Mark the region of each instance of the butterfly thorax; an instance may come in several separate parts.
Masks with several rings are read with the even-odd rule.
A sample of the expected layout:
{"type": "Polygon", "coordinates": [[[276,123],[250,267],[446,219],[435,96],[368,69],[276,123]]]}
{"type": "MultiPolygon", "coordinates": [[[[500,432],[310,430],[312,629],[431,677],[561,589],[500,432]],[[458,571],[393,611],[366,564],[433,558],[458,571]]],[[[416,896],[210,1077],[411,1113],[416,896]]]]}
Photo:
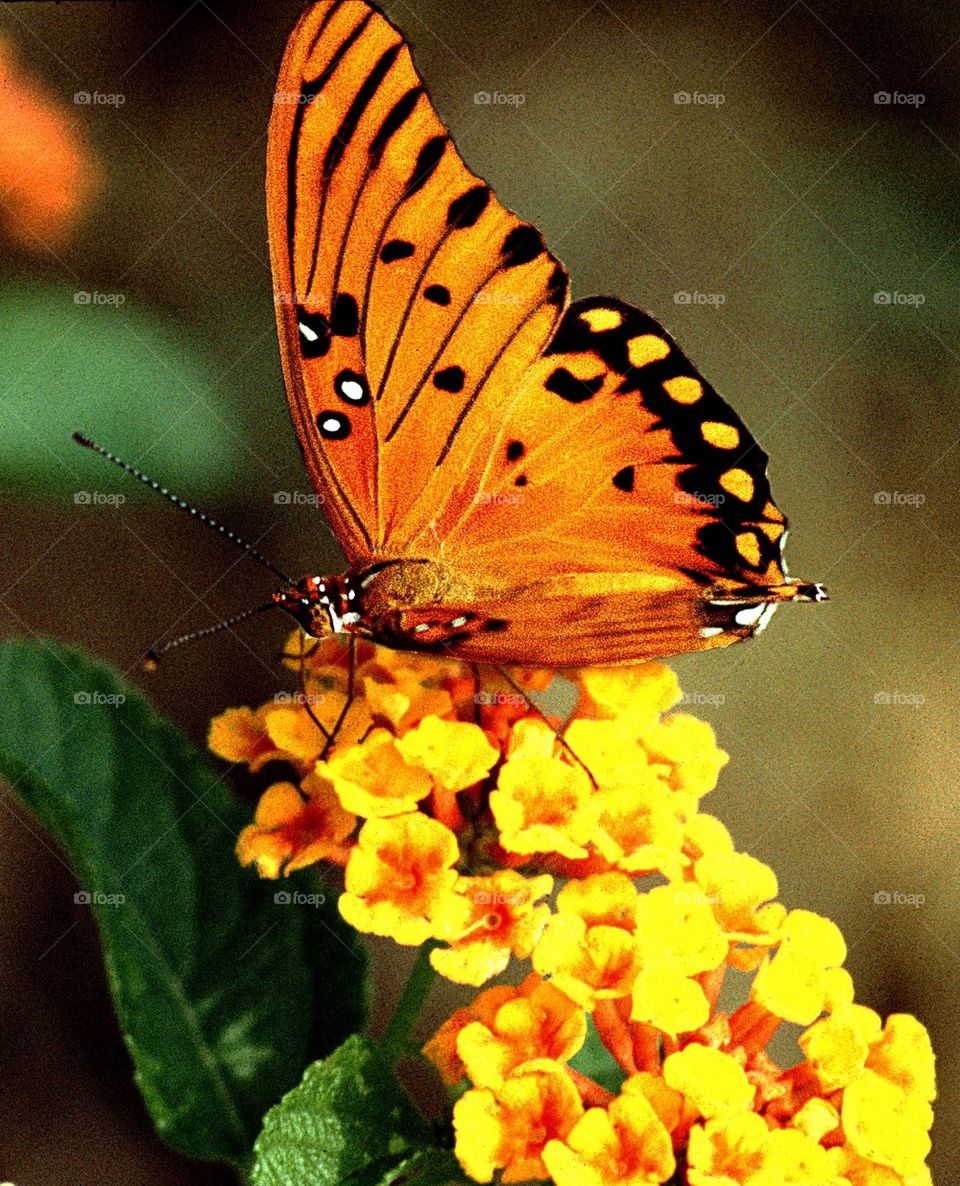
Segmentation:
{"type": "Polygon", "coordinates": [[[398,558],[353,567],[342,574],[331,576],[307,575],[295,584],[274,594],[274,603],[294,618],[310,636],[321,638],[334,634],[353,634],[395,647],[425,649],[438,644],[464,626],[451,606],[468,592],[457,587],[446,569],[438,560],[398,558]],[[436,623],[422,630],[420,620],[407,624],[408,612],[422,612],[439,606],[448,607],[436,623]]]}

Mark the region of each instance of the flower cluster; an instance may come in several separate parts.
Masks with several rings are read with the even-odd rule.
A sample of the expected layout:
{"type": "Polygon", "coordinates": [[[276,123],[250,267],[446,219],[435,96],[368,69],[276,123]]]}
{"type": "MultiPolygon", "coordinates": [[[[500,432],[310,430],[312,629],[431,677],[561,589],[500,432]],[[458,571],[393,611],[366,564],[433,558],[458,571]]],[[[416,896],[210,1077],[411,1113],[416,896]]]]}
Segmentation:
{"type": "Polygon", "coordinates": [[[533,968],[520,985],[489,987],[444,1024],[423,1050],[458,1097],[453,1112],[457,1157],[475,1181],[551,1179],[560,1186],[686,1182],[693,1186],[926,1186],[934,1082],[932,1050],[924,1027],[906,1014],[882,1019],[855,1001],[841,934],[831,921],[778,903],[774,871],[736,848],[722,823],[699,809],[726,761],[708,724],[673,709],[681,697],[674,673],[659,664],[565,672],[578,697],[564,729],[535,708],[527,693],[547,691],[554,672],[520,671],[516,688],[498,676],[479,679],[463,665],[361,646],[349,702],[347,659],[295,634],[288,662],[300,671],[300,693],[258,708],[230,710],[212,722],[210,744],[215,753],[256,771],[279,759],[290,777],[269,786],[237,846],[240,860],[272,878],[323,860],[345,867],[340,912],[355,928],[409,945],[432,943],[433,969],[452,981],[480,987],[517,958],[533,968]],[[784,1070],[767,1050],[784,1022],[799,1028],[803,1061],[784,1070]],[[607,1069],[579,1069],[588,1036],[607,1069]]]}

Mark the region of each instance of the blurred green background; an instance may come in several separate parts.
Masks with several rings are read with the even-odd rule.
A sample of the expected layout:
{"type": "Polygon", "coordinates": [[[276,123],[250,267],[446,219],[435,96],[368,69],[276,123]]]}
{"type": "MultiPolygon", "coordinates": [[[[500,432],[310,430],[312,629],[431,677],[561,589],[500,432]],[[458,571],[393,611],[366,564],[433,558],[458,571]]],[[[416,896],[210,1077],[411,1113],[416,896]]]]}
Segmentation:
{"type": "MultiPolygon", "coordinates": [[[[731,828],[738,844],[778,870],[783,901],[832,916],[845,931],[859,999],[882,1012],[913,1011],[931,1028],[940,1063],[933,1177],[946,1183],[960,1153],[956,1024],[960,1003],[957,701],[960,435],[957,295],[960,290],[960,12],[952,5],[726,1],[682,6],[647,0],[387,0],[384,7],[413,42],[417,62],[468,163],[542,231],[572,272],[575,296],[612,291],[661,318],[770,452],[774,493],[792,521],[791,572],[829,585],[829,605],[783,609],[758,643],[676,662],[691,710],[712,721],[732,759],[707,807],[731,828]]],[[[276,493],[309,491],[282,393],[264,225],[264,143],[277,64],[300,3],[191,3],[0,4],[0,235],[0,455],[4,514],[0,622],[3,634],[52,634],[95,651],[130,673],[201,744],[209,715],[231,704],[260,702],[281,685],[273,656],[287,625],[267,618],[172,658],[151,678],[137,673],[139,655],[155,641],[253,605],[272,587],[269,576],[69,442],[78,426],[250,536],[288,572],[337,570],[340,560],[315,508],[276,493]]],[[[182,1163],[156,1141],[140,1106],[108,1004],[92,922],[74,902],[70,872],[9,796],[2,798],[0,920],[0,1174],[21,1185],[228,1182],[230,1177],[182,1163]]],[[[378,947],[379,995],[388,1008],[403,960],[378,947]]],[[[435,994],[424,1029],[447,1014],[456,998],[435,994]]]]}

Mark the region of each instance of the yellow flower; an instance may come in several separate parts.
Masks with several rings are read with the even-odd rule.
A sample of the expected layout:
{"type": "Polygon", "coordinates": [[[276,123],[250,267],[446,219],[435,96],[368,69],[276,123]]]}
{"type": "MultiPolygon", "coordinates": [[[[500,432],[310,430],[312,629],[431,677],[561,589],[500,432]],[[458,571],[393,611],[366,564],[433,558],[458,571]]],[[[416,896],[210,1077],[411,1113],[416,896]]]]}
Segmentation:
{"type": "Polygon", "coordinates": [[[810,1025],[799,1038],[799,1043],[810,1064],[817,1074],[824,1092],[829,1093],[847,1085],[862,1074],[872,1044],[879,1040],[882,1032],[881,1019],[873,1010],[853,1004],[810,1025]]]}
{"type": "Polygon", "coordinates": [[[397,744],[397,749],[409,763],[426,769],[436,783],[451,791],[464,789],[485,778],[499,757],[499,751],[491,745],[483,730],[473,723],[442,720],[430,715],[406,733],[397,744]]]}
{"type": "Polygon", "coordinates": [[[364,694],[372,716],[386,720],[395,731],[401,734],[428,716],[446,717],[453,710],[453,702],[449,692],[437,685],[441,665],[435,661],[380,649],[377,654],[376,668],[363,678],[364,694]]]}
{"type": "Polygon", "coordinates": [[[844,1089],[841,1111],[841,1120],[846,1140],[853,1149],[865,1159],[890,1168],[901,1176],[917,1171],[930,1151],[929,1131],[933,1119],[929,1104],[916,1096],[909,1096],[899,1087],[867,1069],[861,1076],[844,1089]]]}
{"type": "Polygon", "coordinates": [[[326,765],[326,772],[331,779],[345,808],[366,818],[393,816],[416,810],[420,801],[430,793],[432,783],[429,773],[417,764],[409,763],[394,736],[385,729],[375,729],[363,743],[335,756],[326,765]]]}
{"type": "Polygon", "coordinates": [[[642,734],[641,741],[652,763],[663,764],[669,768],[667,779],[673,789],[684,797],[691,810],[695,809],[697,800],[715,788],[720,771],[729,760],[729,756],[717,747],[713,728],[707,723],[685,713],[674,713],[661,722],[653,725],[642,734]]]}
{"type": "Polygon", "coordinates": [[[592,837],[597,849],[608,861],[634,876],[659,870],[672,879],[679,879],[687,862],[681,851],[684,832],[683,824],[676,812],[673,793],[650,767],[640,767],[630,782],[602,789],[596,797],[600,807],[599,821],[592,837]]]}
{"type": "Polygon", "coordinates": [[[343,809],[329,781],[309,775],[299,789],[287,781],[271,785],[260,799],[253,823],[241,832],[236,851],[242,865],[255,864],[260,876],[270,878],[285,875],[330,857],[353,831],[357,821],[355,817],[343,809]]]}
{"type": "Polygon", "coordinates": [[[263,710],[255,711],[248,707],[241,707],[226,710],[211,720],[208,735],[208,748],[216,755],[230,762],[246,764],[254,773],[268,762],[285,756],[269,737],[263,718],[263,710]]]}
{"type": "Polygon", "coordinates": [[[458,877],[453,867],[459,855],[456,837],[443,825],[417,812],[384,819],[373,819],[364,824],[346,867],[345,890],[339,900],[339,909],[345,920],[359,931],[389,936],[402,945],[420,945],[430,938],[433,929],[432,918],[451,892],[458,877]]]}
{"type": "Polygon", "coordinates": [[[751,997],[782,1019],[807,1026],[825,1010],[830,983],[829,971],[842,964],[846,955],[846,947],[839,929],[831,921],[804,910],[794,910],[788,914],[781,929],[781,945],[772,959],[765,959],[758,971],[751,990],[751,997]]]}
{"type": "Polygon", "coordinates": [[[557,1186],[646,1186],[665,1182],[673,1173],[676,1167],[670,1135],[652,1106],[642,1094],[632,1093],[613,1099],[606,1109],[597,1107],[589,1109],[576,1123],[565,1141],[552,1140],[544,1148],[543,1160],[557,1186]]]}
{"type": "Polygon", "coordinates": [[[500,833],[500,842],[510,853],[527,854],[554,852],[573,859],[587,856],[586,842],[591,838],[599,809],[588,777],[582,768],[558,759],[538,756],[518,756],[508,760],[500,771],[497,788],[490,796],[490,808],[500,833]]]}
{"type": "Polygon", "coordinates": [[[637,945],[634,933],[637,891],[630,879],[622,873],[611,872],[568,883],[557,896],[557,913],[549,919],[533,953],[533,966],[541,976],[548,976],[557,987],[580,1005],[591,1009],[598,1000],[627,996],[639,970],[637,945]]]}
{"type": "Polygon", "coordinates": [[[687,1180],[690,1186],[750,1186],[759,1181],[764,1161],[769,1130],[762,1117],[753,1112],[737,1112],[709,1120],[702,1126],[696,1125],[690,1130],[687,1154],[687,1180]]]}
{"type": "Polygon", "coordinates": [[[702,856],[695,864],[693,870],[694,879],[712,905],[713,913],[728,939],[732,941],[775,943],[788,911],[781,904],[772,902],[778,891],[777,879],[771,868],[745,853],[726,853],[714,852],[702,856]]]}
{"type": "Polygon", "coordinates": [[[489,1022],[471,1020],[458,1032],[456,1050],[466,1072],[475,1086],[496,1088],[518,1065],[534,1059],[545,1058],[561,1063],[567,1062],[582,1047],[587,1031],[585,1014],[567,996],[535,974],[530,974],[516,991],[516,995],[504,1001],[489,1022]]]}
{"type": "Polygon", "coordinates": [[[637,898],[636,933],[642,969],[634,984],[631,1018],[652,1024],[670,1034],[692,1031],[708,1021],[710,1006],[702,987],[692,976],[718,968],[727,953],[728,945],[704,896],[697,891],[674,886],[660,886],[637,898]]]}
{"type": "Polygon", "coordinates": [[[548,905],[536,903],[552,891],[553,880],[549,875],[527,878],[512,870],[503,870],[486,877],[461,877],[456,883],[454,893],[445,895],[437,904],[434,916],[433,937],[447,941],[449,947],[435,949],[430,956],[433,967],[445,977],[458,983],[480,985],[507,967],[511,953],[522,959],[528,957],[550,913],[548,905]]]}
{"type": "Polygon", "coordinates": [[[506,985],[496,985],[479,993],[468,1007],[457,1010],[436,1032],[422,1048],[423,1055],[436,1067],[447,1086],[455,1086],[465,1077],[466,1070],[457,1048],[460,1033],[472,1022],[479,1021],[489,1028],[493,1024],[500,1007],[522,994],[522,988],[506,985]]]}
{"type": "Polygon", "coordinates": [[[730,1055],[716,1049],[692,1042],[683,1049],[667,1056],[663,1064],[663,1076],[666,1083],[680,1093],[697,1108],[699,1114],[709,1119],[729,1113],[749,1111],[753,1105],[755,1090],[741,1065],[730,1055]]]}
{"type": "Polygon", "coordinates": [[[458,1100],[453,1110],[456,1155],[466,1173],[477,1182],[489,1182],[496,1171],[501,1170],[504,1184],[549,1177],[542,1155],[549,1142],[566,1139],[583,1112],[581,1100],[571,1080],[560,1065],[546,1060],[536,1060],[519,1067],[496,1089],[470,1089],[458,1100]]]}
{"type": "Polygon", "coordinates": [[[681,697],[679,683],[673,671],[656,661],[620,667],[583,668],[569,673],[581,692],[578,715],[587,718],[605,719],[614,718],[626,719],[637,733],[657,722],[660,715],[678,703],[681,697]]]}
{"type": "Polygon", "coordinates": [[[901,1088],[909,1095],[914,1095],[923,1100],[932,1101],[936,1094],[934,1056],[928,1032],[918,1020],[908,1014],[893,1014],[888,1018],[881,1038],[872,1043],[866,1066],[901,1088]]]}

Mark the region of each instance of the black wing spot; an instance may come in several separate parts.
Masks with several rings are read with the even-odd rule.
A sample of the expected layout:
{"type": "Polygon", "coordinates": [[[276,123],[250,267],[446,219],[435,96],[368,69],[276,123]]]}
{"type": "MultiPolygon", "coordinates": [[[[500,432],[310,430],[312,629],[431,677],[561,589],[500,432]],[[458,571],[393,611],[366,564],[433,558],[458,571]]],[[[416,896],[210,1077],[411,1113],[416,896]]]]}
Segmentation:
{"type": "Polygon", "coordinates": [[[524,446],[521,441],[514,440],[508,444],[506,452],[507,460],[513,462],[523,457],[525,450],[524,446]]]}
{"type": "Polygon", "coordinates": [[[519,475],[515,480],[514,485],[520,487],[525,486],[528,482],[528,478],[524,475],[519,475]]]}
{"type": "Polygon", "coordinates": [[[431,139],[420,152],[410,179],[405,190],[404,199],[408,199],[419,191],[429,180],[435,171],[444,153],[448,139],[444,134],[431,139]]]}
{"type": "Polygon", "coordinates": [[[425,289],[423,294],[426,300],[441,306],[449,306],[451,299],[451,295],[449,289],[442,285],[435,284],[429,286],[425,289]]]}
{"type": "Polygon", "coordinates": [[[414,254],[414,245],[408,241],[400,239],[394,239],[385,244],[380,253],[380,260],[385,264],[410,257],[414,254]]]}
{"type": "Polygon", "coordinates": [[[356,336],[359,326],[359,312],[356,299],[352,295],[345,293],[341,293],[337,297],[333,307],[331,322],[332,333],[337,336],[350,337],[356,336]]]}
{"type": "Polygon", "coordinates": [[[547,390],[558,395],[565,400],[572,403],[580,403],[592,398],[602,387],[605,376],[602,374],[590,380],[582,380],[575,377],[570,371],[563,367],[558,367],[548,378],[545,385],[547,390]]]}
{"type": "Polygon", "coordinates": [[[301,353],[303,357],[308,359],[325,356],[330,348],[331,338],[331,327],[326,317],[321,313],[309,313],[301,306],[297,307],[297,316],[301,353]]]}
{"type": "Polygon", "coordinates": [[[547,289],[547,301],[557,306],[562,306],[565,298],[568,284],[568,276],[562,265],[557,264],[548,282],[547,289]]]}
{"type": "Polygon", "coordinates": [[[623,468],[616,473],[612,479],[614,487],[626,493],[630,493],[634,490],[635,482],[635,467],[632,465],[623,468]]]}
{"type": "Polygon", "coordinates": [[[465,373],[462,367],[456,366],[450,366],[435,373],[433,377],[434,386],[441,390],[453,393],[462,392],[465,381],[465,373]]]}
{"type": "Polygon", "coordinates": [[[500,618],[490,618],[485,622],[484,629],[491,632],[501,632],[507,629],[510,624],[508,620],[500,618]]]}
{"type": "Polygon", "coordinates": [[[515,228],[509,232],[504,241],[501,251],[504,268],[512,268],[529,262],[536,258],[545,251],[545,243],[539,231],[528,223],[515,228]]]}
{"type": "Polygon", "coordinates": [[[321,437],[328,440],[341,440],[347,438],[351,431],[351,423],[345,415],[335,412],[319,412],[315,420],[321,437]]]}
{"type": "Polygon", "coordinates": [[[447,221],[448,227],[461,229],[472,227],[478,220],[488,205],[490,197],[490,188],[482,183],[452,201],[448,209],[447,221]]]}
{"type": "Polygon", "coordinates": [[[374,168],[378,166],[389,141],[395,133],[409,117],[423,91],[423,86],[417,85],[410,89],[393,107],[372,141],[369,150],[371,164],[374,168]]]}

